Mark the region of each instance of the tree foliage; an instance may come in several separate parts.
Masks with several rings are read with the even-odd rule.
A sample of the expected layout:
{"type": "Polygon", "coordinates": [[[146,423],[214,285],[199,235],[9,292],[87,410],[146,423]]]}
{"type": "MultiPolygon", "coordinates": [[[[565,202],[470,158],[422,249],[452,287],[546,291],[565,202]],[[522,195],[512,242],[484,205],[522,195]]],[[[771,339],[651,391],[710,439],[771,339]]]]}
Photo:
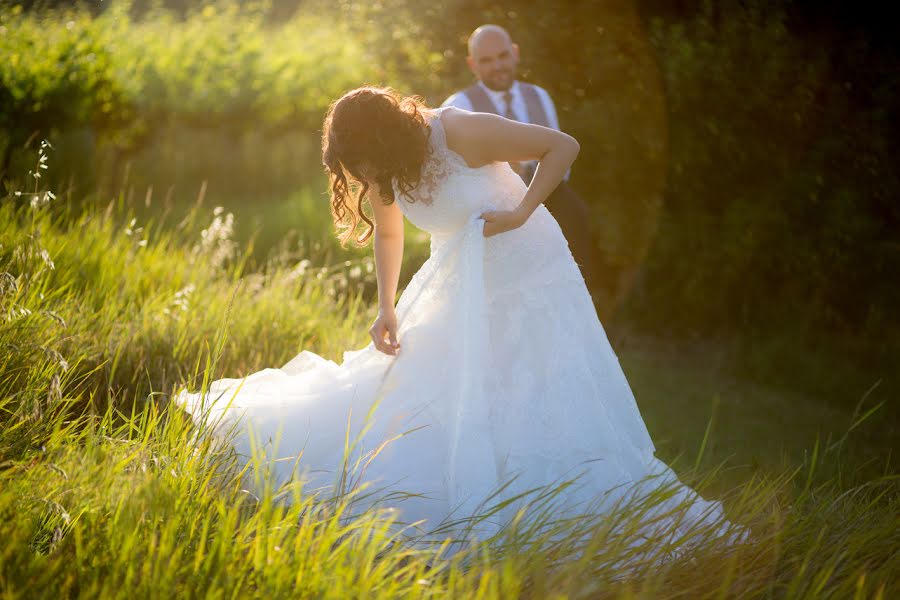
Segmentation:
{"type": "Polygon", "coordinates": [[[302,3],[168,2],[116,3],[94,15],[83,9],[0,9],[0,121],[7,152],[39,133],[85,127],[121,147],[149,144],[163,125],[255,132],[318,131],[326,104],[345,90],[363,83],[389,84],[437,103],[472,79],[464,65],[465,39],[473,27],[488,21],[507,26],[522,49],[521,77],[547,87],[557,103],[562,125],[583,143],[573,181],[592,206],[594,228],[610,268],[610,288],[628,296],[631,313],[652,326],[710,332],[776,329],[800,321],[854,335],[895,330],[900,291],[900,216],[896,142],[898,57],[860,27],[844,28],[838,20],[804,19],[803,6],[775,1],[723,2],[571,2],[562,7],[546,0],[525,0],[510,8],[479,0],[454,0],[438,4],[396,0],[384,3],[311,0],[302,3]]]}

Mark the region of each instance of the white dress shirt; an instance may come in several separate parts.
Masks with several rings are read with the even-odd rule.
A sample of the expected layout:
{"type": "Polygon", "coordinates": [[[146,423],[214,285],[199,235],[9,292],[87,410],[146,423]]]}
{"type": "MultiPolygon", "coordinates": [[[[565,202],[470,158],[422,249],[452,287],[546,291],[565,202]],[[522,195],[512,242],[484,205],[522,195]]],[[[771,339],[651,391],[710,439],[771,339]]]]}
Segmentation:
{"type": "MultiPolygon", "coordinates": [[[[511,107],[517,118],[520,122],[530,123],[527,108],[517,80],[516,79],[508,91],[512,94],[511,107]]],[[[557,113],[553,102],[548,92],[540,86],[532,84],[535,88],[548,120],[548,126],[556,130],[560,130],[557,113]]],[[[493,103],[499,115],[504,115],[506,111],[506,104],[504,98],[505,92],[490,89],[483,82],[478,81],[476,85],[480,86],[486,93],[493,103]]],[[[472,112],[473,107],[468,97],[462,90],[451,95],[442,103],[441,107],[453,106],[472,112]]],[[[562,181],[568,181],[570,174],[568,170],[562,181]]]]}

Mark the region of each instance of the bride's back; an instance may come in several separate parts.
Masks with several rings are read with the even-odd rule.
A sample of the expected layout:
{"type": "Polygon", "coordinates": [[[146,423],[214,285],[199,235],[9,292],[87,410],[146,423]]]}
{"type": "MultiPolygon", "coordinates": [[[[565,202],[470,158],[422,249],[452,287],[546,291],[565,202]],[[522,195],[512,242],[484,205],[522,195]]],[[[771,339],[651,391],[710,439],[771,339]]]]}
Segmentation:
{"type": "MultiPolygon", "coordinates": [[[[405,196],[394,182],[394,194],[401,211],[416,226],[432,235],[432,251],[461,231],[484,211],[514,209],[520,202],[527,188],[521,179],[506,162],[494,162],[475,168],[469,166],[461,155],[448,147],[442,114],[460,109],[445,107],[426,112],[426,117],[430,130],[428,144],[430,153],[423,165],[420,184],[405,196]]],[[[489,288],[499,289],[524,279],[538,282],[582,277],[571,258],[566,241],[556,222],[544,206],[540,206],[523,226],[485,240],[485,275],[489,288]]]]}
{"type": "Polygon", "coordinates": [[[423,163],[420,184],[405,196],[394,182],[394,194],[403,213],[418,227],[439,238],[449,236],[459,230],[483,211],[514,207],[525,191],[524,182],[504,163],[490,163],[478,168],[469,167],[463,158],[447,146],[446,135],[441,115],[452,107],[428,111],[425,115],[430,129],[428,143],[429,154],[423,163]]]}

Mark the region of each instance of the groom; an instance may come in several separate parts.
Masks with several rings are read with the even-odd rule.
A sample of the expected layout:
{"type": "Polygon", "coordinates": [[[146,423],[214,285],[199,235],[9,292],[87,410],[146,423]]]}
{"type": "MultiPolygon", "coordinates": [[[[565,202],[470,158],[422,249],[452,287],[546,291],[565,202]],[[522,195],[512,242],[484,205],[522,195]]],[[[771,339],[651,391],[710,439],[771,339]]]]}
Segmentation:
{"type": "MultiPolygon", "coordinates": [[[[488,24],[479,27],[469,36],[467,64],[477,80],[473,85],[448,97],[441,106],[453,106],[470,111],[494,113],[518,121],[560,129],[554,104],[547,91],[536,85],[518,81],[515,76],[519,57],[519,49],[503,27],[488,24]]],[[[587,206],[568,184],[569,172],[544,203],[559,223],[569,243],[573,256],[580,267],[589,289],[593,289],[598,285],[594,257],[594,245],[588,225],[589,217],[587,206]]],[[[537,161],[522,163],[509,163],[528,185],[532,179],[537,161]]]]}

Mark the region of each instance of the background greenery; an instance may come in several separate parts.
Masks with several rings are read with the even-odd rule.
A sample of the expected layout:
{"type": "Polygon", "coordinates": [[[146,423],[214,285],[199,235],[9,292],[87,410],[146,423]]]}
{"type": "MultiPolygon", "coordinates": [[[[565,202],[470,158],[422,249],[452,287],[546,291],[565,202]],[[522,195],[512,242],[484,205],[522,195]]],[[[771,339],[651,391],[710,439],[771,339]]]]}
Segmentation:
{"type": "Polygon", "coordinates": [[[489,20],[507,26],[523,49],[522,76],[551,90],[564,128],[583,142],[573,182],[591,206],[599,259],[607,268],[598,308],[610,324],[623,323],[669,337],[690,335],[728,339],[730,351],[748,376],[772,375],[788,386],[798,373],[818,393],[856,394],[867,384],[848,367],[887,369],[898,350],[896,307],[900,298],[900,214],[896,163],[897,43],[882,27],[875,6],[846,11],[819,4],[788,3],[644,2],[572,3],[560,11],[539,0],[517,3],[515,9],[469,0],[426,6],[401,0],[376,3],[310,2],[139,2],[6,4],[1,13],[0,132],[6,177],[24,171],[28,148],[47,136],[58,142],[56,177],[73,196],[107,198],[124,190],[127,202],[146,215],[191,205],[201,189],[235,213],[239,240],[255,237],[254,257],[260,260],[292,228],[305,240],[333,246],[320,198],[324,189],[318,157],[318,131],[327,102],[363,81],[389,84],[437,104],[471,79],[464,65],[465,37],[475,25],[489,20]],[[849,366],[832,378],[804,360],[805,353],[823,354],[824,347],[849,366]],[[788,348],[796,339],[808,342],[804,351],[788,348]]]}
{"type": "MultiPolygon", "coordinates": [[[[328,265],[361,258],[367,251],[340,250],[330,229],[317,137],[326,104],[347,89],[364,82],[387,83],[435,104],[471,80],[464,66],[465,38],[477,24],[490,21],[506,25],[522,48],[521,77],[547,87],[555,98],[563,127],[583,143],[573,182],[590,204],[605,285],[595,293],[599,310],[621,349],[631,340],[666,339],[706,348],[706,359],[735,376],[814,396],[833,406],[852,406],[874,383],[879,400],[896,396],[900,338],[896,308],[900,299],[900,183],[896,166],[898,42],[872,5],[853,11],[830,4],[794,2],[574,2],[557,11],[541,0],[516,3],[515,9],[473,0],[426,6],[413,2],[169,2],[3,3],[0,15],[0,142],[7,189],[24,176],[40,139],[54,140],[54,166],[48,182],[75,207],[103,204],[112,197],[140,219],[183,217],[198,202],[213,202],[234,214],[235,239],[248,246],[248,265],[255,270],[286,247],[328,265]]],[[[404,279],[427,254],[424,236],[412,232],[404,279]]],[[[890,428],[900,411],[889,401],[890,428]]]]}
{"type": "MultiPolygon", "coordinates": [[[[897,582],[897,485],[893,454],[898,447],[900,216],[896,162],[898,57],[895,29],[876,5],[793,1],[706,2],[525,0],[506,7],[478,0],[441,2],[200,2],[186,1],[80,2],[0,2],[0,140],[4,192],[0,210],[0,540],[0,590],[11,597],[217,594],[351,596],[610,597],[893,597],[897,582]],[[225,457],[192,445],[192,432],[165,401],[174,388],[281,364],[305,348],[334,359],[364,343],[375,288],[370,250],[340,249],[331,229],[319,152],[321,118],[330,100],[360,83],[389,84],[436,104],[471,80],[464,67],[465,37],[483,21],[506,25],[522,48],[521,76],[551,90],[564,128],[582,142],[572,181],[588,201],[606,279],[596,301],[661,457],[705,493],[725,497],[731,515],[756,529],[756,542],[734,553],[713,545],[703,548],[701,575],[689,560],[642,564],[632,580],[615,567],[628,552],[610,541],[608,523],[567,524],[556,530],[568,549],[540,547],[532,532],[476,552],[477,568],[392,546],[375,514],[348,526],[335,516],[341,504],[276,510],[268,496],[249,502],[239,480],[220,473],[225,457]]],[[[414,271],[428,253],[426,237],[410,228],[403,277],[414,271]]]]}

